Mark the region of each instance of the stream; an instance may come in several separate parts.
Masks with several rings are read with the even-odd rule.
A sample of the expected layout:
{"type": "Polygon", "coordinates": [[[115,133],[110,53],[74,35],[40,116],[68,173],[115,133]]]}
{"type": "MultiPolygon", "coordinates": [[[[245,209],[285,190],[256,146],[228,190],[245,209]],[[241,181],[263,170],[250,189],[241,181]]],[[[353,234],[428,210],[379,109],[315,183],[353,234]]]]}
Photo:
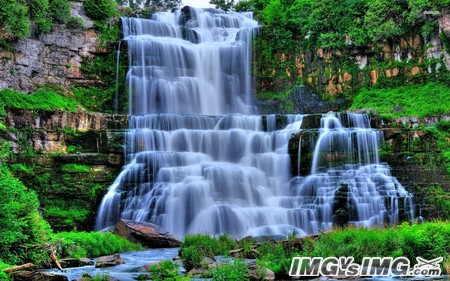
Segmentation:
{"type": "MultiPolygon", "coordinates": [[[[106,275],[117,279],[121,281],[133,281],[137,280],[139,275],[144,274],[148,274],[147,270],[143,268],[147,264],[164,260],[171,260],[178,255],[179,248],[162,248],[160,249],[150,249],[125,253],[121,253],[120,255],[124,262],[124,264],[112,267],[102,268],[95,268],[95,265],[72,268],[65,268],[62,273],[58,270],[52,269],[42,271],[48,273],[52,273],[65,276],[70,280],[81,278],[84,273],[94,277],[98,275],[102,277],[106,275]]],[[[93,259],[95,264],[96,259],[93,259]]]]}

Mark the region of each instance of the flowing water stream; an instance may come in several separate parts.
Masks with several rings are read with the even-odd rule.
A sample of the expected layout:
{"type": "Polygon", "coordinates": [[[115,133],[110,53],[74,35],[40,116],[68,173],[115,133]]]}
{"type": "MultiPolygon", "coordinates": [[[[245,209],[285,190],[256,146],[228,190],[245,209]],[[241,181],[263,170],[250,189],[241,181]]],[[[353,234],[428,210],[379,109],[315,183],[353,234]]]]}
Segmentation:
{"type": "MultiPolygon", "coordinates": [[[[189,233],[202,233],[217,234],[226,232],[238,238],[250,235],[286,235],[295,232],[301,235],[313,233],[332,227],[336,193],[345,185],[348,189],[348,222],[361,226],[372,226],[398,222],[399,217],[413,216],[411,197],[394,177],[390,176],[389,167],[379,161],[378,150],[383,134],[371,128],[369,116],[361,114],[324,114],[316,131],[318,135],[312,154],[311,171],[305,176],[291,175],[291,163],[288,148],[290,135],[302,130],[304,115],[258,116],[252,100],[251,57],[251,41],[258,24],[249,13],[226,13],[217,10],[189,8],[172,12],[158,12],[150,19],[122,18],[124,39],[128,44],[129,71],[126,78],[129,91],[130,124],[126,139],[126,165],[103,199],[98,214],[96,228],[100,230],[113,225],[121,218],[148,221],[164,227],[181,237],[189,233]],[[339,164],[329,159],[329,155],[341,155],[339,164]],[[279,118],[284,119],[280,128],[279,118]]],[[[299,150],[299,156],[307,152],[299,150]]]]}

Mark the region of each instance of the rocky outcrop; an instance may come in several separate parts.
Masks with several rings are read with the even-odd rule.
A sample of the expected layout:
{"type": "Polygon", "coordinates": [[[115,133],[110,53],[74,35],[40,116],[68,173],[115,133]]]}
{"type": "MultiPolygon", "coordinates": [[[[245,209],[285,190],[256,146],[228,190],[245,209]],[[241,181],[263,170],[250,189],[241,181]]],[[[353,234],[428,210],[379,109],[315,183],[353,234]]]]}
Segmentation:
{"type": "Polygon", "coordinates": [[[157,248],[178,247],[181,245],[181,241],[171,233],[159,226],[150,223],[133,221],[123,219],[120,220],[115,229],[114,233],[127,239],[133,242],[137,242],[142,244],[148,247],[157,248]]]}
{"type": "Polygon", "coordinates": [[[18,272],[11,275],[11,279],[14,281],[66,281],[70,280],[65,276],[56,274],[45,273],[37,271],[24,271],[22,272],[18,272]]]}
{"type": "Polygon", "coordinates": [[[101,199],[120,171],[124,162],[123,155],[124,150],[123,146],[126,129],[128,125],[128,116],[112,115],[98,113],[33,110],[7,109],[6,116],[0,121],[6,125],[7,129],[0,132],[2,138],[8,139],[15,154],[9,161],[13,173],[22,180],[25,185],[36,192],[40,200],[42,215],[50,224],[54,230],[91,230],[94,224],[97,209],[101,199]]]}
{"type": "Polygon", "coordinates": [[[0,49],[0,89],[8,88],[22,91],[28,93],[34,91],[38,86],[45,85],[52,85],[62,87],[67,87],[74,82],[85,82],[80,69],[83,59],[90,57],[96,54],[103,53],[108,50],[100,48],[98,36],[93,29],[93,21],[86,17],[82,2],[70,2],[72,6],[71,12],[72,16],[82,17],[85,23],[86,30],[76,29],[78,30],[70,29],[64,24],[54,24],[51,33],[42,35],[37,38],[27,38],[11,44],[10,47],[11,51],[0,49]]]}
{"type": "MultiPolygon", "coordinates": [[[[341,103],[339,100],[348,94],[353,95],[362,87],[369,88],[376,84],[383,83],[401,84],[413,81],[425,81],[428,74],[437,73],[441,67],[450,70],[450,52],[440,33],[441,31],[450,43],[450,15],[447,10],[441,13],[425,15],[440,25],[433,33],[426,37],[419,34],[411,35],[404,38],[396,38],[392,41],[359,47],[355,47],[350,44],[339,49],[330,49],[320,48],[315,51],[295,47],[272,54],[269,60],[264,56],[255,56],[256,93],[277,93],[286,92],[286,98],[277,99],[267,98],[259,98],[258,103],[260,111],[269,113],[272,108],[281,108],[283,113],[316,113],[320,111],[325,112],[329,110],[315,109],[314,105],[324,109],[328,107],[339,108],[341,103]],[[306,86],[311,94],[299,96],[298,90],[294,88],[300,82],[306,86]],[[292,93],[303,101],[304,105],[300,106],[292,105],[292,99],[288,98],[292,93]]],[[[260,35],[264,39],[273,35],[270,31],[263,28],[260,35]]],[[[256,45],[255,52],[264,51],[265,45],[256,45]]]]}
{"type": "Polygon", "coordinates": [[[119,254],[114,254],[116,255],[105,256],[99,257],[96,262],[95,267],[98,268],[110,267],[122,264],[124,263],[122,259],[119,254]]]}

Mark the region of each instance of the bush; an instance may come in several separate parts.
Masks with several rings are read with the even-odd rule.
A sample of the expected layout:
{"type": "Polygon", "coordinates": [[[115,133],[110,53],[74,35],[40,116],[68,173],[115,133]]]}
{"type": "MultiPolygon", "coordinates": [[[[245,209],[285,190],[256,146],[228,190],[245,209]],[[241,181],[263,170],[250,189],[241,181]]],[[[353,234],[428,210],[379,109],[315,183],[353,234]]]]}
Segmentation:
{"type": "Polygon", "coordinates": [[[83,29],[85,28],[85,24],[84,20],[80,17],[70,17],[68,21],[67,22],[67,26],[72,29],[83,29]]]}
{"type": "Polygon", "coordinates": [[[61,23],[65,23],[69,20],[71,13],[70,15],[71,6],[69,1],[67,0],[51,0],[49,8],[50,14],[51,14],[53,19],[61,23]]]}
{"type": "Polygon", "coordinates": [[[205,257],[209,257],[211,258],[216,255],[227,255],[229,251],[234,249],[238,246],[235,240],[226,234],[222,234],[217,238],[206,235],[197,234],[195,235],[186,235],[180,248],[180,257],[183,263],[184,267],[188,270],[194,268],[198,268],[202,267],[201,261],[205,257]]]}
{"type": "Polygon", "coordinates": [[[34,20],[36,28],[36,34],[41,34],[48,33],[52,30],[51,29],[52,22],[49,8],[50,9],[48,0],[32,0],[31,4],[31,8],[30,12],[31,16],[34,20]]]}
{"type": "Polygon", "coordinates": [[[37,262],[43,253],[39,251],[27,251],[26,246],[47,242],[47,238],[51,231],[46,222],[42,220],[38,212],[39,203],[36,194],[32,191],[27,189],[19,180],[12,176],[9,170],[5,165],[0,165],[0,191],[2,195],[0,198],[0,259],[9,264],[17,264],[27,262],[37,262]]]}
{"type": "Polygon", "coordinates": [[[247,267],[243,260],[238,259],[234,259],[232,262],[219,266],[211,271],[212,275],[212,281],[241,281],[250,280],[247,267]]]}
{"type": "Polygon", "coordinates": [[[68,173],[87,173],[91,172],[91,169],[86,165],[75,164],[71,163],[72,164],[64,164],[62,167],[62,171],[68,173]]]}
{"type": "Polygon", "coordinates": [[[2,31],[0,34],[0,41],[10,41],[23,38],[29,35],[30,26],[30,22],[27,16],[27,8],[21,1],[13,0],[0,0],[0,30],[2,31]]]}
{"type": "Polygon", "coordinates": [[[178,276],[178,272],[179,268],[178,265],[168,260],[166,260],[154,265],[150,266],[149,269],[151,280],[158,281],[174,281],[189,280],[189,278],[179,275],[178,276]]]}
{"type": "Polygon", "coordinates": [[[8,268],[11,266],[2,262],[4,261],[0,260],[0,281],[8,281],[10,280],[7,274],[3,272],[3,269],[8,268]]]}
{"type": "Polygon", "coordinates": [[[124,238],[115,235],[111,233],[89,232],[63,232],[55,234],[52,238],[53,241],[61,241],[61,247],[59,257],[70,257],[74,258],[91,257],[95,257],[123,252],[138,250],[142,250],[143,249],[141,245],[132,243],[124,238]]]}
{"type": "Polygon", "coordinates": [[[105,20],[110,18],[114,16],[115,12],[115,3],[111,0],[85,0],[84,2],[84,6],[86,11],[86,15],[91,18],[97,20],[105,20]]]}

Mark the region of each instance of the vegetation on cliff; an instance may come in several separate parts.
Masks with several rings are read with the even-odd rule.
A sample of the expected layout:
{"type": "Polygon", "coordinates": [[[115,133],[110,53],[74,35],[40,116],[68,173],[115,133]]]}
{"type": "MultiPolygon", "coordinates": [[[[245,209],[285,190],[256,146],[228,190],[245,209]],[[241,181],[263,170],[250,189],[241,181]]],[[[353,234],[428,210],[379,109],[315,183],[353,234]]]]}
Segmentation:
{"type": "Polygon", "coordinates": [[[450,88],[447,84],[430,82],[423,85],[417,85],[411,84],[389,89],[373,89],[369,90],[364,88],[354,98],[350,110],[370,109],[385,117],[418,116],[418,117],[431,116],[436,116],[450,114],[450,88]]]}

